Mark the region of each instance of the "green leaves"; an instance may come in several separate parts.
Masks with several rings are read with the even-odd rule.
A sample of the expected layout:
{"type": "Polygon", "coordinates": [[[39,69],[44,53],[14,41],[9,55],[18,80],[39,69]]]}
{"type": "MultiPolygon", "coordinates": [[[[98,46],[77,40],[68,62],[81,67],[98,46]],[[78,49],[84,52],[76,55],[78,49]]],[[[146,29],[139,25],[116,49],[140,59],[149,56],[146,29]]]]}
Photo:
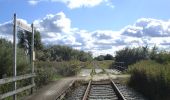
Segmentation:
{"type": "Polygon", "coordinates": [[[148,51],[149,53],[148,48],[147,46],[145,47],[131,48],[125,48],[121,50],[116,52],[116,54],[115,58],[116,62],[125,62],[125,64],[126,66],[136,63],[136,62],[141,60],[148,59],[148,51]]]}
{"type": "Polygon", "coordinates": [[[167,98],[170,98],[169,94],[170,90],[170,66],[168,65],[163,65],[158,63],[154,61],[148,60],[144,60],[146,61],[141,61],[133,65],[131,65],[129,69],[128,69],[131,74],[131,77],[129,81],[129,85],[145,95],[146,96],[151,100],[170,100],[167,98]]]}
{"type": "Polygon", "coordinates": [[[91,53],[87,53],[83,51],[76,50],[68,46],[54,45],[47,47],[41,52],[38,52],[39,56],[38,54],[38,59],[44,61],[67,61],[74,60],[87,61],[92,59],[92,57],[91,53]]]}

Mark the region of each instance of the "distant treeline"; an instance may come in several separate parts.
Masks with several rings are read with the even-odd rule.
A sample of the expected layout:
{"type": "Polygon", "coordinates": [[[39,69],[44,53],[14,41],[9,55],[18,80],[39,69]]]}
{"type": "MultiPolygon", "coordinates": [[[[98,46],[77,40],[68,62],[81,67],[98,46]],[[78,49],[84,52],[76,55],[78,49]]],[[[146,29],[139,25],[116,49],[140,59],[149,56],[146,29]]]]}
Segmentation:
{"type": "Polygon", "coordinates": [[[94,59],[99,61],[108,60],[114,60],[114,58],[111,54],[107,54],[105,55],[100,55],[94,58],[94,59]]]}
{"type": "Polygon", "coordinates": [[[159,48],[155,46],[151,48],[147,47],[149,46],[145,46],[143,47],[129,48],[127,47],[123,49],[116,52],[115,59],[116,62],[125,62],[126,67],[127,66],[133,64],[134,64],[139,61],[144,60],[153,60],[159,63],[164,64],[168,64],[166,63],[170,62],[170,52],[161,50],[159,50],[159,48]]]}
{"type": "Polygon", "coordinates": [[[68,61],[72,60],[87,61],[92,60],[92,54],[90,52],[86,52],[74,49],[68,46],[54,45],[45,47],[41,50],[37,51],[37,59],[41,61],[68,61]]]}
{"type": "MultiPolygon", "coordinates": [[[[46,45],[46,46],[42,44],[41,39],[40,33],[37,31],[33,32],[35,33],[34,38],[34,43],[36,54],[36,59],[40,61],[67,61],[74,60],[85,61],[92,60],[92,54],[90,52],[86,52],[79,50],[74,49],[68,46],[60,45],[46,45]]],[[[28,47],[30,49],[29,47],[31,47],[31,36],[32,38],[31,34],[30,34],[25,31],[19,31],[18,36],[19,41],[18,43],[18,47],[23,48],[28,47]]]]}

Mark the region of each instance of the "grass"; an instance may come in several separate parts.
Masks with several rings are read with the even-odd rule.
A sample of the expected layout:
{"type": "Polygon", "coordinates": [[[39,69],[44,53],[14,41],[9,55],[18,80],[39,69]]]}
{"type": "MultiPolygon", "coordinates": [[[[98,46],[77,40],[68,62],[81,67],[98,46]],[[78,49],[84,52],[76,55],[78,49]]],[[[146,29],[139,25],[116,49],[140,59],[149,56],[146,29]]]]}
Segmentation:
{"type": "Polygon", "coordinates": [[[110,68],[110,67],[114,61],[112,60],[105,60],[101,61],[95,61],[93,62],[97,64],[95,65],[97,65],[102,69],[106,69],[110,68]]]}
{"type": "Polygon", "coordinates": [[[144,95],[150,100],[170,100],[170,65],[167,64],[165,65],[157,63],[154,61],[141,61],[129,67],[128,72],[131,73],[131,77],[128,83],[130,87],[131,86],[132,87],[143,94],[144,95]]]}

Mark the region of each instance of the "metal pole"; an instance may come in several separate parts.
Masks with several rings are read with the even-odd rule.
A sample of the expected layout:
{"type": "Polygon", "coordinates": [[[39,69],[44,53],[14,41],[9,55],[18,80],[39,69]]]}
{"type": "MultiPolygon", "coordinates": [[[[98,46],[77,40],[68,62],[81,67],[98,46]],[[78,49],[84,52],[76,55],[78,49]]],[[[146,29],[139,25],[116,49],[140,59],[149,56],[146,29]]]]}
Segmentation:
{"type": "MultiPolygon", "coordinates": [[[[17,68],[16,64],[17,54],[16,55],[17,51],[16,38],[17,28],[16,15],[17,14],[14,14],[14,18],[13,23],[14,24],[13,27],[13,76],[16,77],[17,73],[16,66],[17,68]]],[[[14,90],[18,89],[17,88],[17,83],[15,80],[14,85],[14,90]]],[[[17,96],[15,93],[13,96],[13,100],[17,100],[17,96]]]]}
{"type": "MultiPolygon", "coordinates": [[[[32,44],[31,48],[32,46],[31,51],[31,57],[32,71],[32,75],[34,72],[34,25],[33,24],[31,25],[32,29],[32,44]]],[[[32,77],[32,84],[36,84],[34,82],[34,77],[32,77]]],[[[31,95],[33,92],[33,88],[31,88],[31,95]]]]}

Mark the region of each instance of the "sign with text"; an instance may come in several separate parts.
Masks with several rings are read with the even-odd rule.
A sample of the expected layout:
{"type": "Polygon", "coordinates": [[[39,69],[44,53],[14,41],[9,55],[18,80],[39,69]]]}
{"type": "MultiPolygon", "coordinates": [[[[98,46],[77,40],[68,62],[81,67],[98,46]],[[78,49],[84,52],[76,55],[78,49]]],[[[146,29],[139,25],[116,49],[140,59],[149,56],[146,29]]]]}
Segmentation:
{"type": "Polygon", "coordinates": [[[17,20],[17,26],[18,26],[23,29],[27,31],[32,32],[32,28],[26,24],[21,21],[22,20],[17,20]]]}

